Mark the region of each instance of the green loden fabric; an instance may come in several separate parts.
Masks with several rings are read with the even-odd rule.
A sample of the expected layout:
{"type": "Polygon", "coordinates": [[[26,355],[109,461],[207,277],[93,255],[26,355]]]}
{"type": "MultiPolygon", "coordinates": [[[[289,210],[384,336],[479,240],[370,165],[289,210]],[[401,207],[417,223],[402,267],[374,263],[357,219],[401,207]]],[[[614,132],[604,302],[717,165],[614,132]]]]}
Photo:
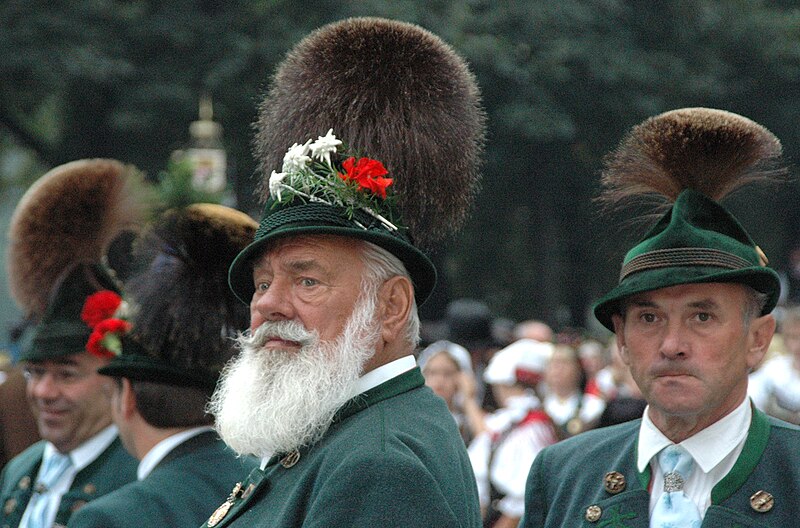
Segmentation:
{"type": "Polygon", "coordinates": [[[255,469],[242,486],[244,498],[238,494],[226,515],[219,520],[205,525],[219,527],[306,527],[405,527],[481,527],[476,485],[465,447],[446,405],[426,387],[419,369],[415,368],[372,389],[352,400],[337,414],[334,423],[321,440],[310,448],[301,449],[296,464],[284,467],[282,455],[274,456],[263,470],[255,469]]]}
{"type": "Polygon", "coordinates": [[[69,528],[176,527],[194,527],[205,521],[218,505],[228,495],[235,484],[257,466],[257,461],[251,457],[238,458],[217,436],[215,432],[205,432],[189,439],[176,447],[159,463],[145,479],[131,483],[89,504],[74,515],[67,524],[69,528]]]}
{"type": "MultiPolygon", "coordinates": [[[[62,498],[55,520],[56,525],[66,526],[71,515],[87,504],[135,480],[138,462],[125,450],[117,437],[96,460],[77,473],[70,488],[62,498]]],[[[16,457],[4,468],[0,482],[0,504],[2,508],[0,515],[0,528],[15,528],[19,523],[33,492],[33,484],[41,463],[45,445],[44,440],[35,444],[16,457]]]]}
{"type": "MultiPolygon", "coordinates": [[[[641,419],[619,425],[587,432],[545,449],[536,457],[529,475],[526,490],[526,511],[521,524],[523,528],[558,527],[647,528],[649,524],[649,468],[642,474],[636,468],[636,452],[641,419]],[[625,478],[625,488],[615,495],[605,490],[604,476],[611,471],[619,472],[625,478]],[[600,516],[592,520],[587,519],[587,510],[593,506],[599,508],[600,516]]],[[[767,416],[754,408],[752,421],[744,448],[731,471],[712,489],[712,501],[701,526],[705,528],[795,527],[800,516],[800,450],[800,428],[767,416]],[[774,506],[767,511],[757,511],[751,504],[751,497],[761,490],[774,496],[774,506]]]]}

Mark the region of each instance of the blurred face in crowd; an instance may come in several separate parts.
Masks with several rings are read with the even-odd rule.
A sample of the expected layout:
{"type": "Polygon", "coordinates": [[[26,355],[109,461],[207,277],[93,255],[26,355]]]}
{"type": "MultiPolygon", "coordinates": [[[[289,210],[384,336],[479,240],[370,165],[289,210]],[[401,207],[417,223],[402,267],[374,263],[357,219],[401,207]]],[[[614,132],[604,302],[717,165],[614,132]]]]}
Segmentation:
{"type": "Polygon", "coordinates": [[[716,422],[737,407],[745,399],[749,371],[760,362],[774,333],[775,323],[771,315],[747,318],[748,295],[744,286],[730,283],[678,285],[632,296],[625,303],[624,316],[614,316],[614,323],[621,356],[630,367],[633,376],[650,406],[649,416],[660,430],[677,442],[716,422]]]}
{"type": "Polygon", "coordinates": [[[378,285],[373,287],[362,281],[364,269],[359,248],[354,247],[355,242],[341,237],[300,237],[282,241],[255,262],[254,275],[256,290],[251,303],[251,328],[249,334],[238,339],[241,352],[226,368],[210,405],[221,436],[236,452],[264,456],[276,452],[285,452],[316,441],[327,430],[336,411],[353,395],[356,382],[375,353],[381,336],[381,322],[378,316],[378,285]]]}
{"type": "Polygon", "coordinates": [[[547,365],[545,372],[545,380],[548,390],[561,397],[567,397],[580,389],[581,371],[581,367],[575,352],[572,348],[559,345],[547,365]]]}
{"type": "Polygon", "coordinates": [[[795,367],[796,368],[800,369],[800,319],[792,319],[783,323],[781,333],[785,348],[787,353],[793,358],[795,367]]]}
{"type": "Polygon", "coordinates": [[[110,397],[112,390],[110,379],[96,373],[97,369],[105,365],[107,361],[85,352],[51,360],[25,362],[24,370],[27,381],[26,393],[36,419],[40,435],[44,439],[49,441],[62,453],[69,452],[93,436],[111,423],[110,397]]]}
{"type": "Polygon", "coordinates": [[[426,385],[430,387],[434,393],[441,397],[447,402],[448,406],[452,406],[454,398],[458,388],[458,378],[460,370],[458,364],[448,353],[443,351],[438,353],[433,356],[425,363],[425,367],[423,373],[426,385]]]}

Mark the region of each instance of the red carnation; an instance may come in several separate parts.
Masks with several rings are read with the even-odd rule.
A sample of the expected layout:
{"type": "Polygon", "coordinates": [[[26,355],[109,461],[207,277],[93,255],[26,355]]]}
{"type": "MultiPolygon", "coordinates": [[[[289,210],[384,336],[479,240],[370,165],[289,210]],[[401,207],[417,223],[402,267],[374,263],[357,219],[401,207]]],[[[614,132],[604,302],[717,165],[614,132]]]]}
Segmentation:
{"type": "Polygon", "coordinates": [[[81,313],[81,318],[90,328],[94,328],[102,321],[111,318],[119,307],[122,301],[121,296],[111,290],[102,290],[87,297],[81,313]]]}
{"type": "Polygon", "coordinates": [[[86,345],[86,350],[90,353],[101,358],[113,358],[121,353],[121,345],[120,336],[128,332],[132,325],[123,319],[104,319],[96,325],[86,345]]]}
{"type": "Polygon", "coordinates": [[[393,178],[383,178],[389,172],[380,161],[375,160],[368,158],[361,158],[356,161],[355,157],[350,157],[342,163],[347,174],[340,174],[340,177],[345,180],[352,180],[357,182],[360,189],[364,189],[368,190],[384,199],[387,197],[386,190],[393,182],[393,178]]]}

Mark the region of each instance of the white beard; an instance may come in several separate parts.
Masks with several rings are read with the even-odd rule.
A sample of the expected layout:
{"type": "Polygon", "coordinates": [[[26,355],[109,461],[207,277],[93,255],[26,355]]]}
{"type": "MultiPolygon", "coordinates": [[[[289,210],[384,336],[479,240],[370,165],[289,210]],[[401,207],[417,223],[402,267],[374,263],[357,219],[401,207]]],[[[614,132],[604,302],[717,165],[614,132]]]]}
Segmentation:
{"type": "Polygon", "coordinates": [[[309,332],[300,323],[292,321],[266,321],[252,335],[241,335],[236,341],[242,352],[227,364],[208,408],[216,419],[216,428],[222,439],[239,454],[263,457],[313,444],[321,438],[328,429],[337,410],[354,395],[354,388],[366,361],[373,356],[380,334],[380,325],[374,321],[375,295],[362,294],[340,336],[331,342],[320,342],[317,331],[309,332]],[[267,335],[300,343],[301,349],[295,352],[262,349],[267,335]]]}

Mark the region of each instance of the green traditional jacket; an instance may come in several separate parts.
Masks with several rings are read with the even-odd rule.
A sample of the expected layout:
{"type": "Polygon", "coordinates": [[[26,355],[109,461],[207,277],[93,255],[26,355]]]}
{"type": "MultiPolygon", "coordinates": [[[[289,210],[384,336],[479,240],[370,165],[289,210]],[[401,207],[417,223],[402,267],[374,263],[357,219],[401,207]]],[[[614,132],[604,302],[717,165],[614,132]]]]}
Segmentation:
{"type": "Polygon", "coordinates": [[[88,528],[195,527],[202,523],[227,496],[235,483],[257,466],[257,460],[247,457],[239,458],[218,438],[215,432],[205,432],[193,437],[178,445],[162,459],[147,477],[140,481],[133,482],[91,503],[72,516],[68,524],[68,528],[88,528]]]}
{"type": "Polygon", "coordinates": [[[419,369],[415,368],[354,398],[337,413],[333,424],[321,440],[309,448],[272,457],[263,471],[256,468],[211,517],[205,527],[307,527],[438,527],[481,527],[476,484],[463,442],[445,403],[426,387],[419,369]]]}
{"type": "MultiPolygon", "coordinates": [[[[137,461],[125,451],[117,437],[94,461],[77,473],[68,491],[62,497],[55,519],[55,525],[66,526],[71,515],[88,503],[136,479],[137,461]]],[[[0,502],[2,509],[0,516],[0,528],[14,528],[18,526],[33,492],[33,485],[41,463],[45,445],[44,440],[35,444],[10,461],[3,471],[0,481],[0,502]]]]}
{"type": "MultiPolygon", "coordinates": [[[[584,433],[541,451],[532,465],[526,488],[526,509],[521,526],[528,528],[548,527],[645,528],[649,526],[649,494],[650,468],[640,474],[636,466],[639,425],[641,420],[584,433]]],[[[754,408],[752,421],[744,447],[733,468],[712,490],[711,506],[706,510],[702,528],[717,528],[794,527],[800,522],[800,428],[767,416],[754,408]]]]}

